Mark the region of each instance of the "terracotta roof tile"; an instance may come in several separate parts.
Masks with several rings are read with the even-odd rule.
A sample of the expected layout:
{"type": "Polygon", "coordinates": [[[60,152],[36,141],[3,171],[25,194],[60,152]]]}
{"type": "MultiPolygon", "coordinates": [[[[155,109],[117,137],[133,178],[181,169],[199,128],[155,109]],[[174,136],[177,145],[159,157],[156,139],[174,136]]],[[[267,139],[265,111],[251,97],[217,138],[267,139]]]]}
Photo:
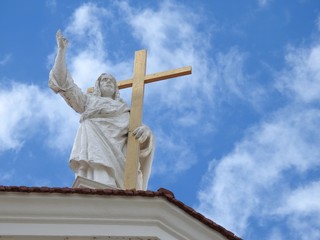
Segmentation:
{"type": "Polygon", "coordinates": [[[73,194],[84,194],[99,195],[128,196],[132,196],[155,197],[163,197],[173,204],[180,208],[188,214],[206,225],[211,228],[220,233],[228,239],[231,240],[242,240],[231,232],[207,218],[182,202],[176,199],[175,198],[173,192],[163,188],[159,188],[157,192],[151,191],[133,190],[124,190],[102,189],[74,188],[67,188],[69,187],[61,188],[38,187],[14,186],[0,186],[0,192],[17,192],[34,193],[32,192],[41,193],[50,193],[73,194]]]}

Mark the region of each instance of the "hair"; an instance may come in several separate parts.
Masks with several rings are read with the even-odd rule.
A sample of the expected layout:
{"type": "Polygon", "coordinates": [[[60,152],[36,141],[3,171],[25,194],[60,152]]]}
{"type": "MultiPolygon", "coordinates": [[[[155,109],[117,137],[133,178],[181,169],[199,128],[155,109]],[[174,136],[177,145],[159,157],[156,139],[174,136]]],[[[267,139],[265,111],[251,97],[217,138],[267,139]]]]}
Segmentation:
{"type": "Polygon", "coordinates": [[[120,95],[116,80],[111,74],[103,73],[98,77],[98,79],[96,81],[94,90],[92,94],[96,96],[102,97],[101,96],[100,83],[103,77],[105,76],[109,79],[113,81],[114,85],[114,93],[112,97],[115,101],[116,100],[123,102],[125,101],[120,97],[120,95]]]}

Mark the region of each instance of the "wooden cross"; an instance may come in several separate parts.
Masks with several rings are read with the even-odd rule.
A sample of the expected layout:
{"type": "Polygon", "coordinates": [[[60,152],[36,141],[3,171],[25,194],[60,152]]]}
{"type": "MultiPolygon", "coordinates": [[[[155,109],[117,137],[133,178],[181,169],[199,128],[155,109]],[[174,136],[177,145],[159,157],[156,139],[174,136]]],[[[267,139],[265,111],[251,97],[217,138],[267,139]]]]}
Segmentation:
{"type": "Polygon", "coordinates": [[[162,72],[154,73],[156,74],[145,75],[146,71],[146,62],[147,52],[144,48],[144,50],[135,51],[134,68],[134,73],[132,79],[125,80],[117,82],[118,88],[121,89],[132,87],[131,108],[130,113],[129,130],[127,146],[126,159],[124,177],[124,189],[136,189],[137,178],[139,163],[140,148],[138,140],[136,140],[132,133],[133,130],[142,125],[143,102],[144,92],[144,84],[167,79],[182,76],[187,75],[192,73],[192,69],[190,66],[162,72]]]}

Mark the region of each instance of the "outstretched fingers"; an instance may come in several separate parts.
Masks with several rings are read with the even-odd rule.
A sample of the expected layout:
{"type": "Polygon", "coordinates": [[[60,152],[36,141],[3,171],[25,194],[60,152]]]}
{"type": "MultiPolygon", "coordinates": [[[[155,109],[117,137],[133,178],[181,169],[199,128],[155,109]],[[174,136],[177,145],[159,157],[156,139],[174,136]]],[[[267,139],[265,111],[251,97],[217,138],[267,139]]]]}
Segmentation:
{"type": "Polygon", "coordinates": [[[59,28],[56,34],[56,37],[59,38],[63,37],[62,36],[62,33],[60,29],[59,28]]]}
{"type": "Polygon", "coordinates": [[[63,36],[61,30],[59,29],[56,34],[56,38],[58,47],[61,49],[65,49],[68,45],[68,40],[64,37],[63,36]]]}

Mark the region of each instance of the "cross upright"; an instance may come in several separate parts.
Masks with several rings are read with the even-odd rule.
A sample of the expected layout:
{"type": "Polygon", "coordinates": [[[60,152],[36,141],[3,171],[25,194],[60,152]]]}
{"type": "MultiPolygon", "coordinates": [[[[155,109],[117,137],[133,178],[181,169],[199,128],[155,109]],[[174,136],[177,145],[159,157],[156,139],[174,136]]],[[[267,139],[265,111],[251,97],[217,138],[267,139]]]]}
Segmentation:
{"type": "Polygon", "coordinates": [[[162,72],[146,75],[146,65],[147,51],[144,49],[135,52],[134,67],[134,73],[132,79],[125,80],[117,82],[118,88],[121,89],[132,87],[131,108],[130,112],[129,129],[127,144],[126,161],[125,165],[124,180],[124,189],[136,189],[138,170],[139,164],[139,159],[140,149],[138,140],[132,134],[133,130],[142,125],[142,120],[143,107],[144,89],[144,84],[181,76],[187,75],[192,73],[192,69],[190,66],[184,67],[162,72]]]}
{"type": "Polygon", "coordinates": [[[125,189],[136,189],[137,176],[138,172],[139,153],[140,149],[138,140],[136,140],[132,133],[132,131],[142,124],[143,101],[144,93],[144,84],[147,83],[163,80],[184,75],[191,74],[193,68],[189,67],[185,67],[163,72],[156,73],[154,74],[146,75],[146,64],[147,52],[144,48],[144,50],[135,51],[134,70],[133,79],[126,80],[118,82],[119,89],[130,87],[132,86],[131,109],[130,114],[129,129],[126,158],[124,178],[124,185],[125,189]]]}

